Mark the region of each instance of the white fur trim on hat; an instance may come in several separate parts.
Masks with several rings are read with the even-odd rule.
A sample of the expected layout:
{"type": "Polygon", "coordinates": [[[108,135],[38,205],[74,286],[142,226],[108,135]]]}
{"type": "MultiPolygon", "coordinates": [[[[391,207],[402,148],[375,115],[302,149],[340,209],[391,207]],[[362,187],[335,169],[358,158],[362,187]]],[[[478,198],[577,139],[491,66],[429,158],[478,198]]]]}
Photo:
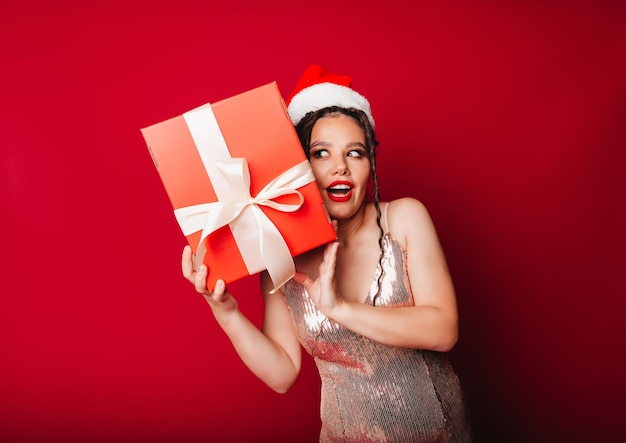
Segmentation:
{"type": "Polygon", "coordinates": [[[316,84],[303,89],[292,98],[287,108],[288,113],[294,125],[297,125],[307,113],[332,106],[336,106],[346,108],[354,108],[364,111],[373,127],[375,126],[369,102],[365,97],[348,87],[328,82],[316,84]]]}

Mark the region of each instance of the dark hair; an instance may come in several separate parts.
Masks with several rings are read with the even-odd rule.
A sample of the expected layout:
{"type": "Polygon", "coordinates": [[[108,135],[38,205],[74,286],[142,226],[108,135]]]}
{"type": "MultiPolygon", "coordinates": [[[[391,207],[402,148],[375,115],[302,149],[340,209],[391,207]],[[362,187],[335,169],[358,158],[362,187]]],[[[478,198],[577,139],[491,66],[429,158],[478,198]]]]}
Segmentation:
{"type": "Polygon", "coordinates": [[[363,131],[365,136],[365,144],[369,155],[370,165],[370,179],[373,186],[372,195],[368,196],[374,204],[376,212],[376,222],[380,232],[378,242],[380,250],[379,263],[380,272],[377,283],[377,292],[374,296],[372,301],[374,305],[376,300],[381,289],[380,283],[383,275],[382,261],[383,257],[383,243],[384,231],[382,227],[378,179],[376,171],[376,153],[379,142],[376,140],[374,128],[371,123],[368,117],[363,111],[353,108],[344,108],[336,106],[332,106],[307,113],[295,127],[296,131],[301,143],[307,159],[310,159],[310,146],[312,129],[317,121],[323,117],[334,114],[342,114],[354,118],[363,131]]]}

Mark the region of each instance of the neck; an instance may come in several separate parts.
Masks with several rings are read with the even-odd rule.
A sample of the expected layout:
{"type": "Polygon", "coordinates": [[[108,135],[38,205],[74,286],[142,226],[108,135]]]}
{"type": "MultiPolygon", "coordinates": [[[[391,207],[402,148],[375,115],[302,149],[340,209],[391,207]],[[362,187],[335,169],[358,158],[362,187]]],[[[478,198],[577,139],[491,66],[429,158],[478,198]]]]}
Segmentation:
{"type": "Polygon", "coordinates": [[[365,219],[367,204],[364,202],[359,209],[354,215],[349,218],[344,220],[338,221],[337,226],[337,238],[340,243],[344,245],[349,243],[350,239],[354,236],[365,223],[365,219]]]}

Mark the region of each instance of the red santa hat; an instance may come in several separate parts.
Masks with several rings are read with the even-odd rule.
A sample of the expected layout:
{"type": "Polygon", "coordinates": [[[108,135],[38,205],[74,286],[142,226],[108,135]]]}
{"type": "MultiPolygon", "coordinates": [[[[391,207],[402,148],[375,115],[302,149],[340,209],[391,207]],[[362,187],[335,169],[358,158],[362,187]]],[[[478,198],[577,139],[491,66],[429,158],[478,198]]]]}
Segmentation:
{"type": "Polygon", "coordinates": [[[298,82],[294,90],[286,102],[288,113],[294,125],[298,124],[307,113],[332,106],[338,106],[344,108],[355,108],[364,112],[374,128],[375,127],[369,102],[365,97],[352,89],[352,81],[351,77],[333,74],[319,65],[312,65],[307,69],[298,82]]]}

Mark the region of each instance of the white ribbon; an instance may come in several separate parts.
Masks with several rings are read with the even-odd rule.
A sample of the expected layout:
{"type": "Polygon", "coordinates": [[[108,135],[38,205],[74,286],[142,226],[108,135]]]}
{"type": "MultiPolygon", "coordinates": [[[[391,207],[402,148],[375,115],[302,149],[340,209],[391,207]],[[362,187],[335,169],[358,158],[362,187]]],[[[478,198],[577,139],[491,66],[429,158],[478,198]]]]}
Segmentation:
{"type": "Polygon", "coordinates": [[[202,234],[196,252],[196,266],[201,265],[206,253],[205,239],[213,232],[228,224],[250,275],[267,269],[275,290],[285,284],[295,273],[295,266],[286,242],[276,227],[260,208],[260,204],[282,212],[295,212],[303,205],[304,197],[297,189],[315,180],[309,163],[305,160],[284,172],[270,182],[253,198],[250,193],[250,176],[246,158],[231,158],[210,106],[205,105],[184,115],[188,126],[219,201],[200,204],[177,209],[174,212],[181,229],[186,236],[202,230],[202,234]],[[273,200],[286,195],[297,195],[299,203],[279,203],[273,200]]]}

